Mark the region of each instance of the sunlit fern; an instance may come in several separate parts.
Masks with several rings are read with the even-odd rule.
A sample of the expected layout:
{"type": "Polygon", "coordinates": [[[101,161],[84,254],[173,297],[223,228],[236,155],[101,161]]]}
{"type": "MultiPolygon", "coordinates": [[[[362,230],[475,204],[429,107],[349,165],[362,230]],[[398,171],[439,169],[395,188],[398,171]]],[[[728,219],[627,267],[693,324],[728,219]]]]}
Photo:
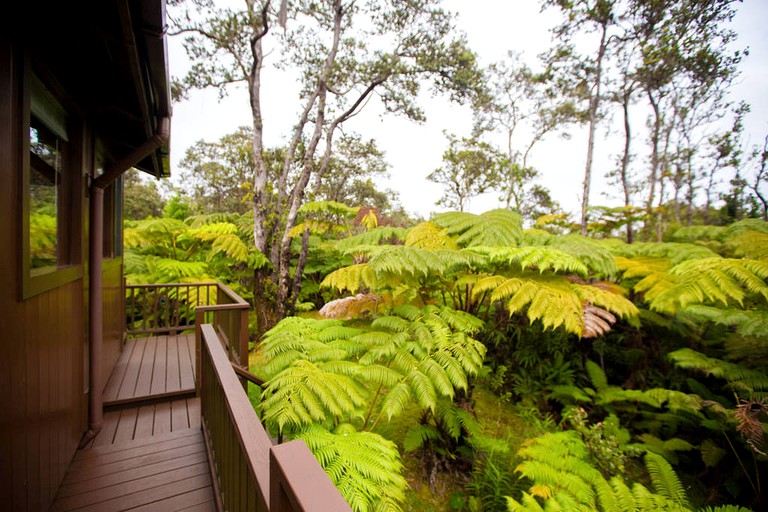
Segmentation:
{"type": "Polygon", "coordinates": [[[483,325],[476,317],[449,308],[402,306],[393,309],[389,315],[376,318],[368,327],[349,328],[339,321],[286,318],[264,336],[263,352],[268,361],[261,374],[268,379],[262,397],[261,409],[264,420],[281,432],[287,427],[295,430],[317,421],[339,422],[364,417],[363,428],[369,428],[380,418],[398,415],[414,402],[425,410],[434,410],[439,398],[452,398],[457,389],[467,390],[469,376],[476,374],[482,366],[486,348],[471,336],[483,325]]]}
{"type": "Polygon", "coordinates": [[[447,234],[456,237],[456,241],[460,247],[479,246],[514,246],[519,243],[521,236],[522,217],[512,210],[496,209],[478,215],[466,212],[449,212],[435,215],[432,220],[437,225],[447,229],[447,234]]]}
{"type": "Polygon", "coordinates": [[[348,424],[342,424],[332,432],[318,425],[312,425],[298,433],[297,437],[304,440],[341,494],[355,512],[380,511],[399,511],[405,499],[405,494],[408,484],[401,474],[403,467],[397,447],[394,443],[374,433],[356,431],[354,427],[348,424]]]}
{"type": "Polygon", "coordinates": [[[609,481],[590,463],[588,450],[576,431],[564,431],[545,435],[527,442],[518,453],[525,459],[515,470],[530,480],[532,484],[519,501],[508,497],[508,511],[550,511],[557,510],[580,511],[603,511],[632,510],[640,512],[655,512],[659,510],[676,511],[692,511],[683,486],[672,467],[661,456],[651,453],[645,454],[645,465],[652,484],[652,490],[637,482],[626,482],[619,476],[612,476],[609,481]]]}
{"type": "Polygon", "coordinates": [[[636,284],[635,290],[643,293],[651,308],[661,312],[674,313],[694,304],[714,304],[726,307],[735,304],[742,306],[747,296],[757,296],[763,301],[768,300],[768,261],[716,258],[712,258],[687,261],[674,266],[669,271],[650,274],[636,284]]]}

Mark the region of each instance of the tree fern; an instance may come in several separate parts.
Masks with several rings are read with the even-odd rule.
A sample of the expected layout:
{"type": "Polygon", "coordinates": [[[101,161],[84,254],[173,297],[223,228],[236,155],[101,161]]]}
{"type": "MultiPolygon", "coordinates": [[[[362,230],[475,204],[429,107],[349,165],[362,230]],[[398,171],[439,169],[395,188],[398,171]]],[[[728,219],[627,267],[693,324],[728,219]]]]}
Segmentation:
{"type": "Polygon", "coordinates": [[[744,336],[749,336],[768,337],[768,312],[763,309],[747,310],[732,308],[727,309],[710,306],[698,305],[688,307],[682,311],[683,315],[699,322],[707,321],[726,326],[735,327],[739,335],[744,336]]]}
{"type": "Polygon", "coordinates": [[[553,237],[550,241],[550,246],[560,250],[577,258],[585,264],[594,274],[605,277],[611,277],[616,275],[618,271],[613,255],[602,242],[580,235],[572,234],[558,237],[553,237]]]}
{"type": "Polygon", "coordinates": [[[565,431],[543,435],[529,442],[518,452],[525,460],[515,469],[533,483],[527,493],[523,493],[520,501],[508,497],[508,511],[541,511],[560,510],[613,512],[619,510],[630,510],[639,512],[674,511],[691,511],[685,490],[671,466],[661,457],[655,454],[646,454],[645,459],[646,467],[653,486],[653,491],[637,482],[628,484],[619,476],[613,476],[608,480],[590,464],[586,448],[576,431],[565,431]]]}
{"type": "Polygon", "coordinates": [[[743,305],[744,299],[749,295],[757,295],[763,300],[768,300],[768,285],[765,280],[768,276],[768,262],[737,259],[710,258],[684,262],[675,266],[660,279],[657,274],[652,274],[641,280],[634,288],[638,291],[643,292],[652,309],[663,312],[673,313],[694,304],[718,303],[726,307],[733,303],[743,305]]]}
{"type": "Polygon", "coordinates": [[[514,276],[490,276],[480,280],[474,287],[475,296],[491,290],[490,300],[503,302],[510,314],[526,312],[528,318],[531,322],[540,321],[545,328],[554,329],[561,327],[567,331],[581,336],[585,334],[584,310],[593,304],[627,319],[635,318],[638,310],[631,302],[622,296],[591,285],[575,283],[563,276],[526,271],[514,276]]]}
{"type": "Polygon", "coordinates": [[[405,498],[407,483],[401,474],[403,466],[396,445],[375,433],[367,432],[358,432],[349,424],[338,426],[333,433],[318,425],[311,425],[296,435],[305,441],[330,478],[354,511],[363,512],[378,510],[400,510],[405,498]]]}
{"type": "Polygon", "coordinates": [[[390,241],[404,241],[408,232],[405,228],[385,226],[379,226],[375,228],[356,235],[344,238],[334,243],[334,247],[338,250],[342,251],[351,250],[359,246],[372,245],[379,245],[383,242],[390,241]]]}
{"type": "Polygon", "coordinates": [[[432,222],[423,222],[408,230],[405,240],[405,245],[411,247],[434,250],[443,249],[453,250],[458,249],[458,245],[452,238],[447,235],[447,230],[432,222]]]}
{"type": "Polygon", "coordinates": [[[768,232],[751,231],[747,231],[742,234],[729,240],[728,245],[734,249],[735,254],[749,259],[768,260],[768,232]]]}
{"type": "Polygon", "coordinates": [[[668,357],[679,367],[697,371],[713,377],[726,380],[728,387],[750,398],[762,399],[768,390],[768,376],[763,372],[747,368],[741,365],[709,357],[699,352],[687,348],[683,348],[669,353],[668,357]]]}
{"type": "Polygon", "coordinates": [[[457,236],[457,242],[461,247],[478,246],[514,246],[519,243],[521,235],[522,218],[515,212],[509,210],[497,209],[478,215],[465,212],[451,212],[435,215],[431,220],[437,225],[447,229],[447,235],[457,236]]]}

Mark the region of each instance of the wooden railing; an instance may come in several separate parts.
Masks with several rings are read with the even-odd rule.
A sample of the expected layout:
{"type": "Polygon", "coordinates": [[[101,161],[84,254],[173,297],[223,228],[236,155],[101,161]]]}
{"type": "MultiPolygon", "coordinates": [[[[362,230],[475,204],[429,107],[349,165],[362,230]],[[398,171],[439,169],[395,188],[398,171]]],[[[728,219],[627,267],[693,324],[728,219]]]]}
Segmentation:
{"type": "Polygon", "coordinates": [[[218,304],[219,291],[219,283],[183,283],[126,285],[126,302],[125,307],[127,335],[162,334],[175,334],[181,331],[194,328],[196,307],[218,304]]]}
{"type": "Polygon", "coordinates": [[[203,428],[213,475],[219,510],[238,511],[279,512],[350,511],[349,507],[302,440],[298,440],[274,447],[269,436],[261,424],[240,383],[225,352],[216,330],[210,323],[199,326],[201,337],[200,391],[203,428]]]}
{"type": "MultiPolygon", "coordinates": [[[[185,330],[195,329],[195,326],[209,323],[214,326],[231,362],[244,369],[248,369],[248,312],[251,306],[224,284],[215,282],[209,283],[185,283],[126,285],[126,335],[161,334],[176,334],[185,330]]],[[[199,348],[199,331],[196,329],[197,343],[199,348]]]]}

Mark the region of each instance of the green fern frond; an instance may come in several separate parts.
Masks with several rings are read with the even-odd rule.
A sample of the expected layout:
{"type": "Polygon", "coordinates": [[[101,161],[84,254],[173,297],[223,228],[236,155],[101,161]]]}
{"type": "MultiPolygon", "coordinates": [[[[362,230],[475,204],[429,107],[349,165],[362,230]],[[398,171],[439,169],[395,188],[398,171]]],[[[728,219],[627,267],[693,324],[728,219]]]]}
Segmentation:
{"type": "Polygon", "coordinates": [[[447,235],[447,229],[443,228],[432,222],[423,222],[408,230],[405,241],[406,246],[418,248],[422,249],[435,250],[441,249],[454,250],[458,249],[458,245],[452,238],[447,235]]]}
{"type": "Polygon", "coordinates": [[[377,280],[373,271],[366,262],[361,264],[353,265],[336,270],[327,275],[321,283],[321,286],[325,287],[334,288],[341,292],[346,291],[352,293],[356,293],[363,288],[372,289],[376,287],[377,280]]]}
{"type": "Polygon", "coordinates": [[[640,256],[661,258],[665,258],[674,265],[687,261],[692,260],[719,258],[720,256],[712,250],[701,245],[686,243],[664,242],[665,243],[643,242],[636,242],[631,244],[611,245],[605,245],[615,256],[623,256],[627,258],[632,258],[640,256]]]}
{"type": "Polygon", "coordinates": [[[743,219],[733,223],[726,227],[722,238],[727,241],[742,235],[747,232],[751,231],[763,233],[768,233],[768,222],[758,219],[743,219]]]}
{"type": "Polygon", "coordinates": [[[204,241],[210,241],[215,239],[221,235],[232,235],[238,233],[238,228],[234,224],[227,222],[219,222],[215,223],[205,224],[194,228],[190,228],[185,234],[188,238],[195,238],[204,241]]]}
{"type": "Polygon", "coordinates": [[[465,212],[449,212],[435,215],[431,221],[439,226],[447,229],[448,236],[458,236],[457,241],[460,247],[481,246],[517,246],[520,240],[521,234],[522,219],[520,215],[509,210],[497,209],[478,215],[465,212]]]}
{"type": "Polygon", "coordinates": [[[687,308],[682,312],[684,315],[698,322],[707,321],[726,326],[736,327],[738,332],[742,336],[749,336],[768,337],[768,313],[764,310],[756,310],[726,309],[716,307],[699,305],[694,305],[687,308]]]}
{"type": "Polygon", "coordinates": [[[648,276],[637,284],[636,289],[640,291],[646,291],[646,299],[650,301],[651,308],[658,311],[673,313],[694,304],[711,303],[719,303],[726,307],[733,302],[741,305],[748,294],[761,296],[764,300],[768,300],[768,285],[765,281],[768,276],[768,261],[757,261],[738,259],[726,259],[717,257],[684,262],[673,267],[663,281],[651,284],[647,281],[654,276],[648,276]]]}
{"type": "Polygon", "coordinates": [[[684,348],[669,353],[668,356],[678,367],[697,371],[713,377],[726,380],[730,388],[747,394],[751,396],[758,392],[768,391],[768,377],[762,372],[750,369],[738,364],[712,358],[688,348],[684,348]]]}
{"type": "Polygon", "coordinates": [[[322,422],[335,417],[350,417],[361,416],[361,409],[368,401],[368,392],[355,378],[327,371],[321,366],[305,360],[297,360],[288,368],[266,382],[260,405],[263,420],[267,423],[275,425],[281,433],[286,426],[300,428],[316,422],[322,422]]]}
{"type": "Polygon", "coordinates": [[[764,260],[768,260],[768,232],[748,231],[740,235],[729,240],[728,245],[734,249],[735,254],[749,259],[764,260]]]}
{"type": "Polygon", "coordinates": [[[355,512],[365,512],[390,508],[397,510],[404,501],[407,483],[401,474],[403,466],[396,445],[375,433],[365,432],[355,432],[353,428],[341,425],[333,434],[319,425],[312,425],[298,434],[297,437],[304,440],[328,475],[355,512]]]}
{"type": "Polygon", "coordinates": [[[405,452],[410,452],[418,450],[431,441],[437,441],[442,439],[440,432],[434,426],[426,424],[419,424],[408,431],[403,442],[403,448],[405,452]]]}
{"type": "Polygon", "coordinates": [[[217,236],[212,242],[211,249],[211,257],[222,252],[230,259],[236,262],[247,262],[248,260],[250,249],[237,234],[222,234],[217,236]]]}
{"type": "Polygon", "coordinates": [[[623,279],[630,279],[643,278],[649,275],[654,274],[664,273],[668,272],[672,265],[668,259],[660,257],[642,256],[638,256],[631,258],[626,258],[618,255],[615,259],[617,267],[623,274],[623,279]]]}
{"type": "Polygon", "coordinates": [[[303,204],[298,211],[303,214],[317,214],[330,215],[342,218],[354,218],[361,207],[350,207],[345,204],[334,201],[311,201],[303,204]]]}
{"type": "Polygon", "coordinates": [[[601,241],[596,240],[580,235],[571,234],[566,236],[555,237],[551,239],[550,246],[560,250],[578,259],[596,274],[601,276],[610,277],[615,276],[619,272],[613,255],[601,241]]]}
{"type": "Polygon", "coordinates": [[[404,228],[398,227],[380,226],[374,229],[369,230],[357,235],[345,238],[336,242],[334,246],[337,250],[342,251],[353,250],[357,247],[362,246],[378,246],[384,241],[394,240],[399,241],[404,241],[408,231],[404,228]]]}
{"type": "Polygon", "coordinates": [[[690,509],[690,505],[688,501],[687,494],[677,475],[671,465],[661,456],[654,453],[646,453],[644,460],[651,479],[652,485],[656,493],[667,498],[681,507],[685,509],[690,509]]]}
{"type": "Polygon", "coordinates": [[[542,273],[548,270],[556,272],[575,273],[586,276],[589,268],[576,257],[557,249],[549,247],[476,247],[468,250],[486,256],[492,265],[515,266],[523,270],[528,269],[536,270],[542,273]]]}

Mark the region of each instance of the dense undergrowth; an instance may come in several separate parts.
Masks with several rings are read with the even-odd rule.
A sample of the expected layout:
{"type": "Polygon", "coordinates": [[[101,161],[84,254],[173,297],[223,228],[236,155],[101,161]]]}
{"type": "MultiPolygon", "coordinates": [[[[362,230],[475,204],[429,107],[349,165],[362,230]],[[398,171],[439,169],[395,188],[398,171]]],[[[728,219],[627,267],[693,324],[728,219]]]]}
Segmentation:
{"type": "MultiPolygon", "coordinates": [[[[250,393],[258,413],[275,437],[304,439],[355,510],[709,510],[763,510],[767,447],[765,436],[768,378],[768,223],[750,220],[728,226],[683,228],[661,243],[633,243],[522,229],[518,215],[500,209],[482,215],[448,212],[411,228],[374,228],[349,236],[313,236],[299,306],[314,312],[286,318],[255,343],[251,370],[267,380],[264,389],[250,393]]],[[[222,279],[248,297],[249,270],[263,261],[248,245],[246,219],[219,217],[174,223],[173,231],[157,229],[163,218],[138,224],[125,232],[132,249],[125,258],[129,279],[171,280],[222,279]]]]}

